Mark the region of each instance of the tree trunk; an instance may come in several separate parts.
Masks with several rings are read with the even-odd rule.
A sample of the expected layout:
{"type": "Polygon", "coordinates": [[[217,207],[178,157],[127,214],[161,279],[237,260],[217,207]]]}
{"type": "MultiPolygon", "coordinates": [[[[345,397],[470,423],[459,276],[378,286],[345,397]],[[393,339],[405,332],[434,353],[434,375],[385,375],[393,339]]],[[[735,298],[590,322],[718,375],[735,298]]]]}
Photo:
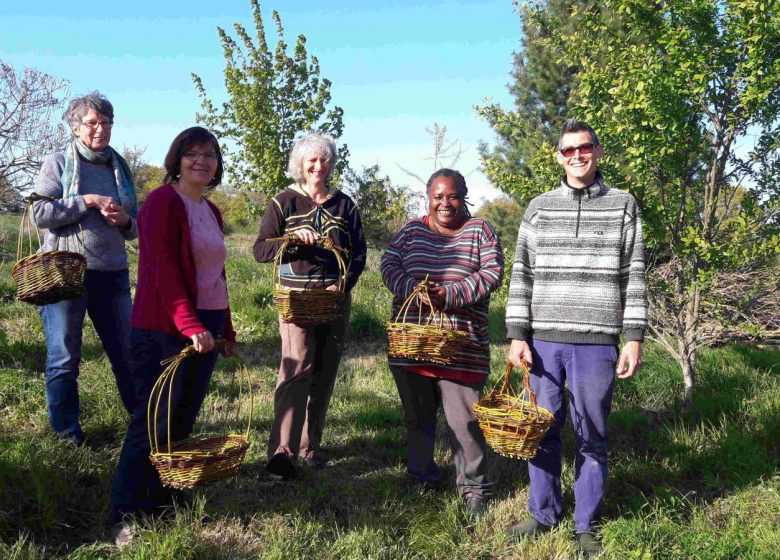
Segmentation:
{"type": "Polygon", "coordinates": [[[684,385],[684,394],[683,409],[688,410],[691,406],[696,384],[695,353],[682,353],[681,363],[684,385]]]}

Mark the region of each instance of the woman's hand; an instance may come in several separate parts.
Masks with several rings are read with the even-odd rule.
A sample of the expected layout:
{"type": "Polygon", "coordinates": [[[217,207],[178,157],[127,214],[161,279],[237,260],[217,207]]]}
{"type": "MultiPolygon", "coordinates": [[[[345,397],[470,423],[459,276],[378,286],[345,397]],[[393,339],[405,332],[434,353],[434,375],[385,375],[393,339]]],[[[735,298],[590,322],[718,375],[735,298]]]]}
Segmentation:
{"type": "Polygon", "coordinates": [[[444,286],[437,283],[430,283],[428,289],[428,301],[426,302],[434,308],[440,310],[444,308],[446,301],[446,289],[444,286]]]}
{"type": "Polygon", "coordinates": [[[334,284],[327,286],[325,289],[328,291],[338,291],[338,286],[335,284],[334,284]]]}
{"type": "Polygon", "coordinates": [[[206,353],[211,351],[214,349],[215,343],[212,335],[210,331],[207,330],[202,332],[191,335],[194,349],[200,353],[206,353]]]}
{"type": "Polygon", "coordinates": [[[118,204],[110,197],[93,194],[85,194],[83,198],[87,208],[96,208],[101,214],[105,222],[116,227],[124,227],[129,223],[130,219],[122,206],[118,204]]]}
{"type": "Polygon", "coordinates": [[[228,357],[232,357],[237,355],[237,343],[234,341],[225,341],[222,351],[223,356],[228,357]]]}
{"type": "Polygon", "coordinates": [[[295,232],[295,234],[299,239],[301,243],[309,245],[315,244],[319,241],[320,237],[317,233],[312,230],[308,229],[302,229],[295,232]]]}

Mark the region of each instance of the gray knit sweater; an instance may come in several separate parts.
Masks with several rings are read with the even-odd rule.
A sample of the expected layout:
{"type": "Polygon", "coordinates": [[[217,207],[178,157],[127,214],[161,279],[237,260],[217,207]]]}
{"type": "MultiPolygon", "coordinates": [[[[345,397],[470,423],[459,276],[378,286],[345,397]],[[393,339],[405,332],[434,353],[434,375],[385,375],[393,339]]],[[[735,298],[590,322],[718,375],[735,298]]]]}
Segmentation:
{"type": "Polygon", "coordinates": [[[560,187],[533,199],[524,216],[518,234],[515,259],[512,271],[506,315],[508,338],[529,341],[531,337],[552,342],[603,344],[618,344],[620,332],[625,332],[627,340],[642,340],[647,323],[644,251],[640,216],[636,200],[629,193],[605,187],[600,179],[586,189],[573,189],[563,182],[560,187]]]}
{"type": "Polygon", "coordinates": [[[74,235],[79,232],[79,224],[82,230],[88,270],[116,271],[129,269],[125,246],[125,240],[135,239],[138,233],[136,220],[132,217],[128,228],[112,226],[105,222],[99,210],[95,208],[87,208],[82,195],[87,194],[97,194],[111,197],[115,200],[119,199],[113,169],[109,166],[92,164],[86,161],[81,161],[81,185],[78,196],[63,198],[63,189],[61,181],[65,160],[63,153],[49,155],[44,162],[35,182],[34,191],[38,194],[54,198],[54,201],[39,201],[34,204],[34,215],[37,226],[49,230],[44,233],[43,251],[54,250],[59,242],[59,249],[64,249],[64,239],[68,240],[69,248],[75,247],[74,235]]]}

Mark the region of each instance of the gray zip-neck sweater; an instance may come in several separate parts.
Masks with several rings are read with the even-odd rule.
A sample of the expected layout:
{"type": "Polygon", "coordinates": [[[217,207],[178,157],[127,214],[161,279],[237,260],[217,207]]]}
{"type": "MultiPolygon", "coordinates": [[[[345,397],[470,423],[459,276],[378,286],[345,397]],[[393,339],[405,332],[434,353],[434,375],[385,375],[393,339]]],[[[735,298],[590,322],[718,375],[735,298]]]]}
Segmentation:
{"type": "Polygon", "coordinates": [[[621,333],[625,333],[627,340],[642,340],[647,323],[644,251],[640,215],[636,200],[629,193],[605,187],[599,177],[596,183],[584,189],[575,189],[562,182],[559,188],[534,198],[525,213],[519,231],[506,311],[507,332],[510,339],[528,340],[532,337],[553,342],[604,344],[617,344],[621,333]]]}
{"type": "Polygon", "coordinates": [[[64,240],[68,239],[68,250],[75,250],[75,235],[81,226],[87,261],[88,270],[117,271],[129,269],[124,240],[136,239],[138,233],[135,219],[131,218],[129,228],[111,226],[104,221],[100,211],[94,208],[87,208],[82,195],[95,194],[107,196],[119,200],[113,169],[110,165],[98,165],[82,160],[79,195],[64,198],[61,180],[65,159],[63,153],[54,153],[45,160],[35,182],[34,193],[54,198],[54,201],[37,201],[33,208],[35,221],[38,227],[47,229],[41,251],[55,250],[58,237],[60,250],[65,249],[64,240]]]}

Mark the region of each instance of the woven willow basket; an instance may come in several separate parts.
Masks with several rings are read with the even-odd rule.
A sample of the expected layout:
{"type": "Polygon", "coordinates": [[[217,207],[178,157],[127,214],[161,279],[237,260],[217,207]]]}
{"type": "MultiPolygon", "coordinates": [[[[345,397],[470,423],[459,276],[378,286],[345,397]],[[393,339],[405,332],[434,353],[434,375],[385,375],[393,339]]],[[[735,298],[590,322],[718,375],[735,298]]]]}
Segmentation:
{"type": "Polygon", "coordinates": [[[46,305],[80,296],[84,291],[84,281],[87,263],[84,254],[83,233],[80,226],[74,240],[70,240],[66,237],[58,237],[56,243],[57,250],[37,253],[33,253],[33,243],[32,230],[35,230],[39,249],[41,245],[40,233],[32,217],[32,204],[39,200],[54,200],[35,194],[29,197],[22,217],[17,244],[16,262],[11,272],[16,285],[16,295],[19,300],[35,305],[46,305]],[[27,240],[27,255],[23,257],[25,236],[27,240]],[[64,250],[59,250],[60,240],[64,243],[64,250]]]}
{"type": "Polygon", "coordinates": [[[281,269],[282,257],[289,246],[297,244],[299,240],[297,236],[289,234],[279,238],[273,238],[266,241],[284,241],[274,259],[273,277],[275,282],[272,293],[275,305],[283,321],[300,325],[328,323],[336,319],[341,313],[346,285],[346,267],[342,249],[336,247],[330,238],[322,237],[317,244],[335,254],[339,269],[339,279],[337,285],[337,292],[323,288],[297,289],[285,287],[281,283],[281,269]]]}
{"type": "Polygon", "coordinates": [[[392,358],[404,358],[446,365],[451,363],[459,347],[470,339],[467,332],[454,330],[451,323],[444,313],[437,313],[429,303],[427,277],[415,289],[400,307],[395,321],[386,323],[386,330],[388,338],[388,355],[392,358]],[[415,299],[419,301],[417,323],[406,323],[408,310],[415,299]],[[422,306],[429,306],[429,313],[423,317],[422,306]]]}
{"type": "MultiPolygon", "coordinates": [[[[239,401],[243,400],[244,394],[248,394],[249,408],[246,430],[243,434],[206,435],[189,438],[178,442],[171,442],[171,412],[168,406],[167,431],[167,442],[159,442],[156,428],[161,398],[169,399],[174,379],[183,360],[198,354],[192,346],[187,346],[178,354],[161,362],[166,367],[155,384],[150,395],[147,413],[148,434],[150,445],[150,460],[156,469],[163,485],[179,489],[190,488],[229,478],[237,474],[250,443],[249,436],[252,420],[253,398],[251,383],[246,366],[237,358],[239,389],[239,401]]],[[[240,404],[236,411],[237,419],[240,412],[240,404]]],[[[217,344],[224,344],[223,340],[217,344]]]]}
{"type": "Polygon", "coordinates": [[[535,393],[530,389],[528,368],[523,361],[523,391],[517,396],[512,389],[510,379],[513,364],[507,363],[503,378],[499,380],[492,390],[474,405],[474,412],[488,444],[498,454],[513,458],[530,459],[534,457],[542,440],[555,420],[554,416],[549,410],[537,406],[535,393]]]}

